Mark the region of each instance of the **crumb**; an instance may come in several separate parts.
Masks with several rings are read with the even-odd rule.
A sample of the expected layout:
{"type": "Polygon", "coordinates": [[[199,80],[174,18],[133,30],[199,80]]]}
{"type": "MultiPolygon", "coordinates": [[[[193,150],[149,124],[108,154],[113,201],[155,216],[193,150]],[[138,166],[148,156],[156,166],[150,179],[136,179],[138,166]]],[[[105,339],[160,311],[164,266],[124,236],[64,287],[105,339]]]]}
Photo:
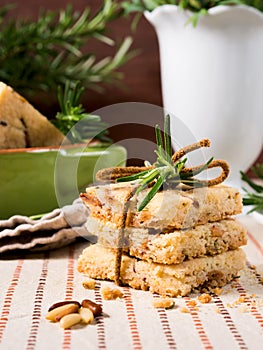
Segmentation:
{"type": "Polygon", "coordinates": [[[219,308],[217,306],[215,309],[216,314],[217,313],[221,313],[219,308]]]}
{"type": "Polygon", "coordinates": [[[93,279],[88,279],[90,280],[86,280],[82,282],[82,286],[86,289],[95,289],[96,281],[93,279]]]}
{"type": "Polygon", "coordinates": [[[253,294],[250,295],[251,298],[257,298],[257,295],[253,293],[253,294]]]}
{"type": "Polygon", "coordinates": [[[223,290],[224,289],[220,288],[217,287],[213,289],[213,293],[218,296],[222,294],[223,290]]]}
{"type": "Polygon", "coordinates": [[[205,293],[204,293],[202,294],[198,297],[198,299],[199,301],[204,304],[206,303],[210,303],[212,299],[212,298],[209,294],[205,293]]]}
{"type": "Polygon", "coordinates": [[[199,307],[196,306],[192,309],[195,311],[199,311],[199,307]]]}
{"type": "Polygon", "coordinates": [[[188,304],[191,306],[193,306],[193,307],[197,305],[197,304],[196,300],[190,300],[188,304]]]}
{"type": "Polygon", "coordinates": [[[154,307],[155,308],[163,308],[168,309],[173,308],[175,304],[173,299],[171,298],[160,298],[162,297],[153,299],[152,304],[154,307]]]}
{"type": "Polygon", "coordinates": [[[238,310],[240,313],[244,313],[248,312],[248,307],[245,305],[243,305],[239,307],[238,310]]]}
{"type": "Polygon", "coordinates": [[[104,300],[113,300],[118,298],[122,298],[123,297],[123,293],[120,289],[116,288],[112,288],[108,286],[105,286],[100,289],[100,291],[102,296],[104,300]]]}
{"type": "Polygon", "coordinates": [[[230,303],[228,303],[225,305],[229,308],[233,308],[232,307],[230,303]]]}
{"type": "Polygon", "coordinates": [[[238,303],[244,303],[245,301],[245,297],[244,296],[240,296],[238,300],[238,303]]]}
{"type": "Polygon", "coordinates": [[[184,307],[181,307],[180,310],[181,313],[189,313],[190,312],[188,308],[184,307]]]}
{"type": "Polygon", "coordinates": [[[263,277],[261,277],[261,282],[263,285],[263,277]]]}
{"type": "Polygon", "coordinates": [[[251,265],[251,269],[256,270],[256,266],[255,265],[251,265]]]}

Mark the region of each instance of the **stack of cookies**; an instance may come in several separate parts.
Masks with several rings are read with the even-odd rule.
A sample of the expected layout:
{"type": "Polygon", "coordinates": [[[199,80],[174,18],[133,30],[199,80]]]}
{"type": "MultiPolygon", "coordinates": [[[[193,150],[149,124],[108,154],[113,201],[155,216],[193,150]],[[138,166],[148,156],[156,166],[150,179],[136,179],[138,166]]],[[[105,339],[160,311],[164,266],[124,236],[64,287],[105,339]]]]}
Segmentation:
{"type": "MultiPolygon", "coordinates": [[[[246,244],[246,230],[233,216],[242,212],[242,199],[238,190],[227,186],[219,185],[210,187],[193,189],[188,191],[172,190],[159,191],[142,211],[137,211],[138,206],[144,198],[148,190],[144,190],[130,200],[128,219],[124,233],[124,242],[120,276],[122,283],[137,289],[147,290],[172,297],[186,295],[194,289],[206,287],[211,288],[221,287],[236,277],[245,266],[245,255],[240,246],[246,244]]],[[[127,196],[132,190],[133,184],[118,183],[86,188],[86,193],[81,194],[81,198],[90,211],[86,226],[89,232],[97,237],[97,243],[86,248],[78,259],[78,271],[92,278],[115,280],[115,265],[118,237],[127,196]]]]}

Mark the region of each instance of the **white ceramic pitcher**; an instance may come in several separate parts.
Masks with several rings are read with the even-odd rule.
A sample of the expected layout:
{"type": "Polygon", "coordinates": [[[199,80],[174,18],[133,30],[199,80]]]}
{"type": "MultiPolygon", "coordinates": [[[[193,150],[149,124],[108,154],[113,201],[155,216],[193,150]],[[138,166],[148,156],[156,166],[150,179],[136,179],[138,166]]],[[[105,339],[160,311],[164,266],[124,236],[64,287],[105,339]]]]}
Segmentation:
{"type": "MultiPolygon", "coordinates": [[[[185,24],[193,13],[179,9],[176,5],[165,5],[157,7],[153,12],[146,12],[145,16],[155,27],[159,42],[163,100],[166,111],[175,115],[183,121],[191,131],[197,140],[206,137],[210,138],[212,145],[209,154],[228,161],[231,167],[230,183],[240,184],[239,170],[246,171],[254,162],[262,149],[263,139],[263,13],[251,7],[245,6],[221,6],[210,9],[207,15],[200,18],[196,27],[191,24],[185,24]]],[[[176,139],[178,135],[176,125],[172,125],[172,136],[176,139]]]]}

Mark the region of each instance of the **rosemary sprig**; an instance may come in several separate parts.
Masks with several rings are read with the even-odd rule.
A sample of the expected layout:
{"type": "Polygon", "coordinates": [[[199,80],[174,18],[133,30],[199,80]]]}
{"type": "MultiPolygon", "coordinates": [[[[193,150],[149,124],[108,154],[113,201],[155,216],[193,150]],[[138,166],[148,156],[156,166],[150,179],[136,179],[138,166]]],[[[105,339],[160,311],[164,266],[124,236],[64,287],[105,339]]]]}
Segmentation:
{"type": "Polygon", "coordinates": [[[172,146],[170,131],[170,117],[168,114],[165,118],[164,127],[164,137],[162,137],[160,127],[157,125],[155,129],[156,133],[156,139],[157,149],[155,152],[157,156],[157,161],[152,165],[147,162],[148,169],[135,174],[123,177],[117,178],[117,182],[135,181],[139,185],[136,191],[136,195],[150,185],[153,185],[150,190],[140,204],[137,211],[142,211],[159,190],[165,185],[170,186],[174,188],[181,184],[188,186],[188,188],[198,187],[207,185],[207,183],[198,180],[192,177],[207,169],[214,159],[212,158],[203,165],[194,170],[191,168],[187,169],[185,166],[187,158],[173,162],[172,157],[173,157],[172,146]]]}
{"type": "Polygon", "coordinates": [[[107,129],[108,125],[106,123],[102,122],[100,116],[90,114],[86,113],[80,102],[81,97],[84,91],[84,87],[80,85],[80,82],[74,82],[66,81],[64,92],[60,85],[58,89],[58,99],[61,111],[56,114],[55,120],[50,121],[73,143],[76,143],[88,140],[94,138],[104,142],[111,142],[111,140],[106,136],[108,132],[107,129]]]}
{"type": "Polygon", "coordinates": [[[120,15],[119,6],[114,0],[104,0],[103,7],[92,17],[88,7],[81,12],[73,11],[71,4],[67,6],[65,10],[40,12],[38,19],[34,21],[29,19],[25,20],[21,18],[14,20],[9,14],[11,6],[0,6],[0,79],[11,86],[24,95],[29,97],[39,91],[56,91],[58,85],[65,84],[66,80],[79,81],[86,87],[98,89],[98,83],[104,82],[111,83],[118,81],[123,75],[117,70],[134,56],[135,52],[129,52],[132,41],[129,37],[116,49],[114,57],[106,57],[98,61],[94,53],[87,53],[87,42],[91,38],[101,41],[106,44],[112,46],[116,43],[105,34],[108,24],[120,15]]]}
{"type": "MultiPolygon", "coordinates": [[[[250,179],[241,170],[241,179],[247,183],[255,192],[250,192],[249,190],[245,189],[244,189],[246,194],[243,198],[243,204],[247,206],[252,206],[252,209],[248,212],[250,213],[254,211],[257,211],[263,214],[263,186],[258,184],[250,179]]],[[[263,164],[257,164],[256,166],[252,168],[253,173],[259,178],[257,179],[263,180],[263,164]]]]}

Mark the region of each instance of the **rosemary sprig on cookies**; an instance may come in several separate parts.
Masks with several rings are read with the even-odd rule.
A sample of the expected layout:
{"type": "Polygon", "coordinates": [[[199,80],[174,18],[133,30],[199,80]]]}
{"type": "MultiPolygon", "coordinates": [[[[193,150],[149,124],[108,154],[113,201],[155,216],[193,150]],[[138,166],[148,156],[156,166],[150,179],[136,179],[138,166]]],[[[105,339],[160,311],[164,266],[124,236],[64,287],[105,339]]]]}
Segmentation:
{"type": "Polygon", "coordinates": [[[193,167],[186,167],[187,158],[183,157],[187,154],[202,147],[210,147],[210,140],[206,139],[185,147],[179,150],[173,154],[170,130],[170,117],[168,114],[165,118],[163,138],[159,125],[155,126],[157,150],[155,151],[157,158],[156,163],[150,164],[147,160],[144,167],[139,167],[109,168],[101,170],[97,174],[97,179],[102,181],[133,182],[137,185],[136,195],[148,187],[152,187],[138,207],[138,211],[142,211],[159,190],[165,186],[171,188],[181,187],[183,189],[189,189],[197,187],[212,186],[223,182],[227,177],[229,173],[229,167],[226,161],[220,160],[215,160],[211,158],[204,164],[193,167]],[[221,167],[222,171],[218,177],[211,180],[200,180],[194,177],[205,170],[215,167],[221,167]]]}

